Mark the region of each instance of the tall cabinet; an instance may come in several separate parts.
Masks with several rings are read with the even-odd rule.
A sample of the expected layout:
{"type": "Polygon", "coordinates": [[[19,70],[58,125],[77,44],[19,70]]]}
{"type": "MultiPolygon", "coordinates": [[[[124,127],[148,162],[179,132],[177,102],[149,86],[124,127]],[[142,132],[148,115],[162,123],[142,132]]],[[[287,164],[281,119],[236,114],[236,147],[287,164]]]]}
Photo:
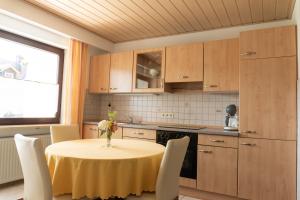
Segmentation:
{"type": "Polygon", "coordinates": [[[238,196],[244,199],[267,200],[296,200],[296,73],[296,30],[294,26],[288,26],[286,27],[274,28],[262,30],[258,30],[240,33],[240,135],[239,143],[238,174],[238,196]]]}

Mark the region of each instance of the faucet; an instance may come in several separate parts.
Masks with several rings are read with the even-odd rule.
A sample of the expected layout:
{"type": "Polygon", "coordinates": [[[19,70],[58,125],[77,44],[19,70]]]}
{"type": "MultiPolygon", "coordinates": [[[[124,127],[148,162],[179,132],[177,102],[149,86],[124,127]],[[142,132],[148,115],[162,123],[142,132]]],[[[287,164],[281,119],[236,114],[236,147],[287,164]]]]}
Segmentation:
{"type": "Polygon", "coordinates": [[[133,117],[129,115],[128,118],[128,122],[129,124],[133,124],[133,117]]]}

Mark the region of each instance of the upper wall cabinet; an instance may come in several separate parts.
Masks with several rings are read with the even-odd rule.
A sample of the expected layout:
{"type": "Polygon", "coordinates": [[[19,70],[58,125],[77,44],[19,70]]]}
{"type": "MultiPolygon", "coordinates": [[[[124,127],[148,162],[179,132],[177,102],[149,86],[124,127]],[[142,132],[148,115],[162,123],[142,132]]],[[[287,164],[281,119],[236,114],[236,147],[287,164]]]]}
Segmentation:
{"type": "Polygon", "coordinates": [[[149,92],[153,93],[160,92],[164,92],[164,88],[165,66],[165,52],[164,48],[154,48],[156,49],[138,50],[134,51],[134,57],[133,80],[133,92],[143,92],[141,93],[149,92]]]}
{"type": "Polygon", "coordinates": [[[165,81],[166,83],[193,82],[198,82],[203,81],[203,43],[193,43],[191,44],[166,47],[166,76],[165,81]]]}
{"type": "Polygon", "coordinates": [[[108,93],[109,89],[109,80],[110,60],[110,54],[106,54],[104,55],[100,55],[91,57],[90,71],[89,74],[89,92],[94,93],[108,93]]]}
{"type": "Polygon", "coordinates": [[[241,32],[240,37],[240,51],[241,59],[245,59],[266,58],[275,57],[292,56],[296,55],[296,26],[285,26],[287,27],[273,28],[260,30],[256,30],[244,32],[241,32]]]}
{"type": "Polygon", "coordinates": [[[224,40],[212,41],[204,43],[204,83],[203,90],[206,91],[231,92],[239,91],[239,39],[228,39],[224,40]]]}
{"type": "Polygon", "coordinates": [[[131,51],[127,52],[115,53],[111,54],[111,58],[110,79],[110,87],[109,92],[112,93],[128,93],[132,91],[132,78],[133,58],[133,51],[131,51]]]}

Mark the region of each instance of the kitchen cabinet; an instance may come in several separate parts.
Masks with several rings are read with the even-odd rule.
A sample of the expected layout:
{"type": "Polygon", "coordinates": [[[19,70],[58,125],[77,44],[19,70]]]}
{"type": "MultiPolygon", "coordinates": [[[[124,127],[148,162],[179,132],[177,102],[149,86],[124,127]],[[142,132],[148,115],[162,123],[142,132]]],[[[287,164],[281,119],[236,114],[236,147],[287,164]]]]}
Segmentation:
{"type": "Polygon", "coordinates": [[[142,93],[159,93],[164,92],[165,64],[165,48],[152,48],[154,49],[138,50],[134,51],[134,56],[133,79],[133,92],[137,93],[141,92],[142,93]]]}
{"type": "Polygon", "coordinates": [[[156,130],[141,129],[129,128],[123,128],[123,138],[130,139],[139,139],[143,140],[156,142],[156,130]]]}
{"type": "MultiPolygon", "coordinates": [[[[98,138],[98,130],[97,125],[89,124],[85,124],[83,127],[83,139],[94,139],[98,138]]],[[[122,129],[120,126],[117,131],[114,134],[113,132],[112,138],[119,139],[123,138],[122,137],[122,129]]],[[[101,138],[106,138],[106,135],[102,135],[101,138]]]]}
{"type": "Polygon", "coordinates": [[[260,139],[240,138],[239,145],[239,152],[238,185],[238,197],[245,199],[266,200],[296,200],[296,141],[284,141],[260,139]]]}
{"type": "Polygon", "coordinates": [[[83,139],[93,139],[98,138],[98,132],[97,125],[91,125],[85,124],[83,127],[83,139]]]}
{"type": "Polygon", "coordinates": [[[240,64],[240,135],[244,137],[290,140],[296,140],[296,61],[296,57],[281,57],[283,58],[255,59],[242,60],[240,64]]]}
{"type": "Polygon", "coordinates": [[[173,46],[166,47],[166,75],[165,82],[168,83],[192,82],[199,82],[203,81],[203,43],[193,43],[189,44],[173,46]]]}
{"type": "Polygon", "coordinates": [[[241,59],[245,59],[268,58],[275,57],[292,56],[296,55],[296,26],[286,26],[284,27],[280,27],[265,29],[257,30],[253,30],[240,33],[240,53],[241,59]]]}
{"type": "Polygon", "coordinates": [[[132,90],[132,78],[133,58],[133,51],[129,51],[127,52],[115,53],[111,54],[111,59],[110,76],[110,87],[109,92],[112,93],[130,93],[132,90]]]}
{"type": "Polygon", "coordinates": [[[198,149],[197,178],[197,188],[201,190],[233,196],[237,196],[237,149],[208,146],[199,145],[198,149]]]}
{"type": "Polygon", "coordinates": [[[204,45],[204,82],[203,89],[204,91],[213,92],[215,91],[220,92],[237,92],[239,89],[239,39],[236,38],[234,39],[221,40],[205,42],[204,45]]]}
{"type": "Polygon", "coordinates": [[[198,144],[197,163],[197,189],[204,191],[222,194],[224,195],[235,196],[237,195],[237,172],[238,168],[237,164],[238,150],[238,138],[236,137],[225,136],[205,135],[200,134],[198,137],[198,144]]]}
{"type": "Polygon", "coordinates": [[[106,55],[102,55],[92,56],[91,59],[89,75],[89,92],[92,93],[108,93],[109,89],[109,81],[110,61],[110,54],[104,54],[106,55]]]}
{"type": "Polygon", "coordinates": [[[199,135],[198,136],[198,144],[203,145],[214,146],[225,147],[238,148],[238,137],[225,136],[217,135],[209,135],[201,134],[199,135]]]}

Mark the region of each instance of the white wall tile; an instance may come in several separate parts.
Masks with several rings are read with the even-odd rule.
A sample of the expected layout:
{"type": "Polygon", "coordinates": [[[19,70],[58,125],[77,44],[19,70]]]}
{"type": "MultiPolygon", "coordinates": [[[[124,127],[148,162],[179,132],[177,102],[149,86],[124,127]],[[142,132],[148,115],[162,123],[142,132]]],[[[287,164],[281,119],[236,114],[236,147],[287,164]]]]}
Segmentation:
{"type": "Polygon", "coordinates": [[[239,105],[239,94],[210,94],[198,93],[196,94],[172,94],[150,95],[135,95],[131,94],[125,95],[94,95],[88,94],[86,99],[85,112],[85,119],[106,119],[107,117],[107,107],[110,102],[114,111],[115,109],[118,113],[118,121],[124,121],[128,120],[128,116],[132,116],[136,121],[153,122],[162,122],[201,125],[213,125],[222,126],[224,125],[225,111],[226,105],[233,104],[239,105]],[[164,112],[173,113],[175,117],[172,119],[163,119],[160,114],[164,112]]]}

